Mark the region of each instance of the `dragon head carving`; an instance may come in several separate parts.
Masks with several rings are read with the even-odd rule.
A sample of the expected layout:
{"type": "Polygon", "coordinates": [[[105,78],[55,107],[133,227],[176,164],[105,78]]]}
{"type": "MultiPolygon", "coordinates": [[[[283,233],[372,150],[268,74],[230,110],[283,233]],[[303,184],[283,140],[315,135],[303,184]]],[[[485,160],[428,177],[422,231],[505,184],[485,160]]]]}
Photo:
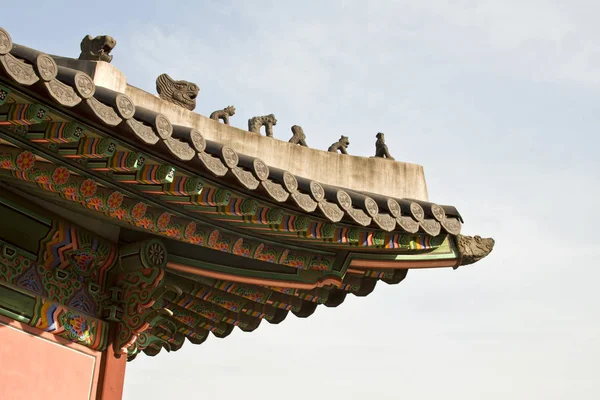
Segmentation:
{"type": "Polygon", "coordinates": [[[112,62],[113,56],[109,54],[116,45],[116,40],[112,37],[107,35],[97,36],[94,38],[90,35],[85,36],[80,45],[81,53],[79,57],[80,60],[86,60],[112,62]]]}
{"type": "Polygon", "coordinates": [[[461,261],[460,265],[467,265],[475,263],[488,255],[493,249],[495,242],[493,238],[482,238],[479,236],[465,236],[458,234],[456,238],[457,247],[461,257],[461,261]]]}
{"type": "Polygon", "coordinates": [[[182,80],[177,81],[172,79],[168,74],[161,74],[156,81],[156,88],[160,98],[185,108],[191,111],[196,107],[196,99],[199,92],[199,88],[196,84],[182,80]]]}

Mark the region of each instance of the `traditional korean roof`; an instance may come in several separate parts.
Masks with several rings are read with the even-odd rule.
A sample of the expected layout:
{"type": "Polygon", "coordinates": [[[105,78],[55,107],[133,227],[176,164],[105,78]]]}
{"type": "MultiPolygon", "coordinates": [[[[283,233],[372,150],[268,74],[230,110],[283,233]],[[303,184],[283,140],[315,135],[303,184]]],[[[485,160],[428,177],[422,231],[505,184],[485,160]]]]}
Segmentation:
{"type": "Polygon", "coordinates": [[[455,267],[480,260],[492,250],[494,240],[460,236],[463,219],[455,207],[428,202],[425,188],[411,191],[407,182],[402,190],[418,198],[408,198],[365,180],[348,182],[336,166],[360,165],[363,171],[382,167],[386,180],[418,174],[420,167],[381,158],[363,158],[308,149],[231,127],[193,113],[124,83],[107,84],[99,71],[111,60],[104,55],[103,61],[78,61],[53,56],[13,43],[8,33],[0,28],[0,182],[9,187],[121,227],[121,248],[115,250],[118,267],[112,268],[120,311],[108,317],[106,306],[90,317],[120,321],[124,333],[117,350],[133,358],[141,350],[153,356],[162,348],[177,350],[186,338],[193,343],[202,343],[211,331],[217,337],[227,336],[235,326],[245,331],[255,330],[263,319],[279,324],[290,311],[301,318],[311,315],[319,304],[336,307],[350,293],[361,297],[369,294],[380,280],[392,285],[402,281],[410,268],[455,267]],[[262,143],[286,154],[315,157],[327,165],[332,177],[307,169],[286,170],[283,161],[261,151],[262,143]],[[144,281],[153,300],[129,309],[122,304],[134,293],[133,282],[144,281]]]}

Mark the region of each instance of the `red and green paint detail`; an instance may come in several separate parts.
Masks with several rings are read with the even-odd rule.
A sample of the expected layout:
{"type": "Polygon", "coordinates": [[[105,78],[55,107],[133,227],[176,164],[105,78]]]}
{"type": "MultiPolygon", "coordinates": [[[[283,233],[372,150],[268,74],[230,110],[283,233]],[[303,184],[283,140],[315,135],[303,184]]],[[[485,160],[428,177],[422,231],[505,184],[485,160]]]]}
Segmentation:
{"type": "Polygon", "coordinates": [[[197,225],[195,221],[186,220],[164,211],[155,211],[144,202],[129,198],[119,191],[109,191],[93,179],[73,178],[68,169],[63,166],[58,166],[53,170],[44,170],[35,168],[35,156],[30,151],[24,151],[16,155],[5,153],[0,154],[0,168],[8,170],[17,178],[36,183],[44,189],[56,193],[65,199],[77,203],[82,206],[104,214],[156,234],[208,248],[266,262],[279,264],[296,268],[317,271],[331,271],[335,257],[324,255],[312,255],[306,252],[288,249],[279,246],[238,237],[232,235],[211,227],[197,225]]]}

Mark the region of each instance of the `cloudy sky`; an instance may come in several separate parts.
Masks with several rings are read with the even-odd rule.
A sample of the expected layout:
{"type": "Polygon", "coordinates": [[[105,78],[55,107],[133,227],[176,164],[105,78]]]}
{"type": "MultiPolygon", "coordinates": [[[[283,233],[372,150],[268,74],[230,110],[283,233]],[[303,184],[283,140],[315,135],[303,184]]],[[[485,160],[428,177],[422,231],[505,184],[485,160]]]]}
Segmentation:
{"type": "Polygon", "coordinates": [[[293,123],[303,126],[310,147],[325,149],[343,134],[350,137],[352,155],[373,156],[376,132],[383,131],[395,159],[424,165],[431,201],[456,205],[465,218],[464,233],[495,237],[497,246],[489,258],[475,265],[457,270],[410,271],[406,280],[398,286],[380,285],[367,299],[350,297],[337,309],[320,308],[309,320],[290,317],[280,325],[263,324],[252,335],[237,330],[225,340],[211,338],[200,347],[186,343],[180,351],[151,358],[141,355],[128,365],[124,399],[194,398],[297,399],[512,399],[600,399],[600,310],[598,244],[592,233],[599,221],[600,173],[599,147],[600,119],[600,4],[596,1],[507,0],[473,1],[307,1],[200,1],[76,2],[55,1],[36,5],[14,2],[2,5],[1,25],[10,32],[14,41],[54,54],[77,57],[83,35],[109,34],[117,38],[113,64],[125,73],[130,84],[154,93],[154,80],[161,73],[196,82],[201,89],[196,111],[204,115],[233,103],[238,110],[231,124],[244,128],[249,117],[273,112],[279,121],[274,136],[287,141],[293,123]]]}

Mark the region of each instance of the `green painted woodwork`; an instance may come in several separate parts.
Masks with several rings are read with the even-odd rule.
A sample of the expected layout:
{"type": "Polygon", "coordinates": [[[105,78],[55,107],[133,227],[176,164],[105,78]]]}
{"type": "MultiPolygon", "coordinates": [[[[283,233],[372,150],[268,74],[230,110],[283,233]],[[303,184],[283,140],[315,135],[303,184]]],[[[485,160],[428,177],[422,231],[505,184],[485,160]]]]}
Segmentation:
{"type": "Polygon", "coordinates": [[[140,169],[144,163],[145,157],[139,153],[131,152],[116,152],[109,158],[98,160],[89,160],[86,165],[88,169],[99,171],[135,172],[140,169]]]}
{"type": "Polygon", "coordinates": [[[19,247],[32,253],[36,253],[38,249],[40,240],[49,232],[49,226],[36,219],[22,213],[16,209],[12,208],[0,203],[0,214],[2,217],[2,221],[0,224],[0,238],[8,242],[19,246],[19,247]]]}
{"type": "Polygon", "coordinates": [[[30,321],[33,316],[36,302],[35,297],[18,290],[0,284],[0,313],[11,318],[27,323],[30,321]]]}
{"type": "Polygon", "coordinates": [[[30,104],[15,103],[11,104],[5,104],[0,107],[0,121],[7,122],[12,125],[23,126],[38,124],[44,121],[48,114],[49,110],[45,105],[37,104],[30,104]]]}
{"type": "Polygon", "coordinates": [[[11,91],[8,87],[1,85],[0,86],[0,106],[5,104],[4,103],[8,100],[11,91]]]}
{"type": "Polygon", "coordinates": [[[84,129],[80,124],[63,122],[51,122],[53,123],[34,125],[30,126],[25,135],[26,138],[37,143],[68,143],[80,141],[84,134],[84,129]]]}
{"type": "Polygon", "coordinates": [[[58,153],[64,157],[76,159],[81,158],[87,159],[104,158],[113,156],[117,147],[117,142],[111,139],[105,138],[85,138],[74,143],[70,143],[63,145],[58,149],[58,153]]]}
{"type": "MultiPolygon", "coordinates": [[[[48,217],[47,211],[40,207],[30,203],[30,201],[25,207],[23,204],[23,199],[20,197],[6,190],[2,190],[0,193],[0,204],[4,205],[18,211],[22,214],[28,216],[33,219],[42,223],[48,227],[52,225],[52,219],[48,217]]],[[[0,170],[1,173],[5,171],[0,170]]]]}
{"type": "Polygon", "coordinates": [[[270,271],[252,269],[241,266],[238,268],[226,265],[211,263],[172,254],[168,257],[171,262],[188,266],[194,266],[200,270],[207,270],[251,278],[259,278],[293,282],[312,283],[316,282],[321,278],[325,276],[342,277],[343,273],[334,271],[330,272],[313,271],[297,269],[289,273],[281,273],[270,271]]]}

